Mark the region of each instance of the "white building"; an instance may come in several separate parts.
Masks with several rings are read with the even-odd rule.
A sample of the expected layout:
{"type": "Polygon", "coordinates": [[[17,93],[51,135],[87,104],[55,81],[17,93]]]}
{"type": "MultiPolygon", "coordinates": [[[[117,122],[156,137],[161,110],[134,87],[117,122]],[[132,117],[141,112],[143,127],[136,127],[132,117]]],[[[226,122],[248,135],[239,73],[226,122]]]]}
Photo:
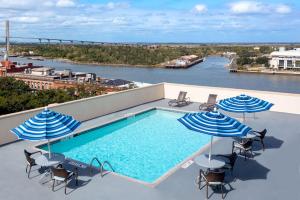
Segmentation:
{"type": "Polygon", "coordinates": [[[280,48],[279,51],[275,51],[270,54],[270,59],[269,63],[271,68],[278,69],[300,69],[300,48],[298,48],[291,50],[285,50],[285,48],[280,48]]]}

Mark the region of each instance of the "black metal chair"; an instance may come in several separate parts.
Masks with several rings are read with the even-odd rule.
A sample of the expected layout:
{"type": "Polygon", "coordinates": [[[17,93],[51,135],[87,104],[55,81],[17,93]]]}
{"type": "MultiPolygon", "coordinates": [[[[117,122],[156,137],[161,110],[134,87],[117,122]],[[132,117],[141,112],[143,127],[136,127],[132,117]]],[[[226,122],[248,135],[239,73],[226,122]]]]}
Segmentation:
{"type": "Polygon", "coordinates": [[[249,139],[241,142],[239,142],[233,141],[232,148],[232,152],[233,154],[235,150],[238,149],[240,154],[243,152],[245,161],[247,157],[247,153],[250,153],[253,158],[253,153],[252,148],[253,140],[251,139],[249,139]]]}
{"type": "Polygon", "coordinates": [[[30,173],[33,166],[37,166],[37,165],[34,158],[33,159],[32,155],[39,153],[42,155],[42,152],[40,151],[32,152],[28,152],[28,151],[24,149],[24,153],[26,158],[27,163],[26,168],[26,173],[28,174],[28,178],[30,178],[30,173]]]}
{"type": "Polygon", "coordinates": [[[225,171],[211,171],[205,172],[202,170],[200,170],[199,179],[199,188],[200,190],[204,187],[206,186],[206,197],[208,200],[208,188],[209,186],[220,187],[220,188],[222,195],[222,199],[224,199],[224,189],[225,185],[224,181],[225,177],[225,171]],[[201,183],[205,183],[204,186],[201,187],[201,183]]]}
{"type": "Polygon", "coordinates": [[[67,170],[60,164],[56,167],[51,167],[51,172],[53,184],[52,187],[52,191],[54,191],[55,183],[55,182],[59,181],[60,182],[64,182],[65,184],[65,186],[64,193],[67,194],[67,187],[68,181],[72,179],[73,178],[75,178],[76,187],[78,184],[78,170],[76,167],[74,171],[75,172],[67,170]]]}
{"type": "Polygon", "coordinates": [[[267,132],[267,129],[265,129],[261,131],[253,131],[257,136],[254,140],[254,141],[258,141],[262,144],[263,150],[264,152],[265,148],[264,139],[267,132]]]}
{"type": "Polygon", "coordinates": [[[224,165],[223,169],[230,170],[231,174],[233,173],[233,168],[234,170],[235,163],[238,157],[237,153],[235,152],[231,153],[233,154],[225,155],[219,154],[215,156],[226,158],[225,159],[225,167],[224,165]]]}

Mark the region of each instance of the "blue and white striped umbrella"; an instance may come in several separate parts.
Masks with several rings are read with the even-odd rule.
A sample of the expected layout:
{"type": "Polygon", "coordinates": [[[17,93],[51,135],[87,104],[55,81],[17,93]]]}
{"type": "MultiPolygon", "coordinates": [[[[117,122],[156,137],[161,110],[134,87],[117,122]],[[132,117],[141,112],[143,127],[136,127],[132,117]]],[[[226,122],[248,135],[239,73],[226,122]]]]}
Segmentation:
{"type": "Polygon", "coordinates": [[[216,104],[217,108],[219,108],[226,111],[239,113],[243,113],[243,118],[245,122],[245,113],[252,113],[265,111],[270,109],[273,105],[273,104],[263,100],[253,97],[247,95],[241,94],[242,95],[221,100],[216,104]]]}
{"type": "Polygon", "coordinates": [[[55,112],[45,108],[42,112],[33,117],[26,121],[22,124],[15,128],[10,131],[17,135],[19,139],[29,140],[33,141],[42,140],[48,140],[48,147],[50,153],[50,149],[49,140],[52,139],[62,137],[72,133],[75,129],[79,127],[81,123],[70,116],[55,112]]]}
{"type": "Polygon", "coordinates": [[[209,157],[211,160],[211,156],[213,136],[224,137],[241,137],[247,135],[248,132],[251,131],[251,128],[241,123],[235,119],[225,115],[217,111],[212,111],[212,112],[190,113],[186,114],[182,117],[177,120],[180,122],[189,129],[195,131],[212,136],[211,139],[211,147],[209,157]]]}

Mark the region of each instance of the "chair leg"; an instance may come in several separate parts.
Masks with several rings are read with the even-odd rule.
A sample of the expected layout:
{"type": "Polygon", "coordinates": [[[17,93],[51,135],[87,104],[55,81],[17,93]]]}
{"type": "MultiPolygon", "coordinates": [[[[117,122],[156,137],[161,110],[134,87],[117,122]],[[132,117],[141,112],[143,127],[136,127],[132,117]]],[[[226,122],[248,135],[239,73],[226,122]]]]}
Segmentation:
{"type": "Polygon", "coordinates": [[[32,166],[29,166],[28,174],[28,178],[30,178],[30,174],[32,166]]]}
{"type": "Polygon", "coordinates": [[[224,193],[223,189],[224,185],[222,184],[219,186],[221,187],[222,199],[224,199],[224,193]]]}
{"type": "Polygon", "coordinates": [[[52,179],[53,184],[52,185],[52,191],[54,191],[55,181],[55,179],[52,179]]]}
{"type": "Polygon", "coordinates": [[[265,151],[265,147],[264,142],[265,141],[261,140],[262,148],[263,146],[263,151],[265,151]]]}
{"type": "Polygon", "coordinates": [[[28,173],[28,169],[29,165],[27,163],[26,167],[26,171],[25,169],[26,173],[28,173]]]}
{"type": "Polygon", "coordinates": [[[206,197],[208,200],[208,184],[206,184],[206,197]]]}
{"type": "Polygon", "coordinates": [[[67,181],[65,181],[65,190],[64,191],[66,195],[67,193],[67,181]]]}

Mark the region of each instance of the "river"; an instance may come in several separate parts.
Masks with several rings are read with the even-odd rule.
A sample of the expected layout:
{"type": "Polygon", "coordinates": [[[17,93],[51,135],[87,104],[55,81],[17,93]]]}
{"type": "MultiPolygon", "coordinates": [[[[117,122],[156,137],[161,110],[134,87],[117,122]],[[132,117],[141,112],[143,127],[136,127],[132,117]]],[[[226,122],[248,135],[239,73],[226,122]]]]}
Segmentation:
{"type": "Polygon", "coordinates": [[[188,69],[175,69],[153,68],[124,67],[108,66],[101,66],[81,64],[74,64],[51,60],[38,61],[28,60],[25,58],[12,58],[10,59],[22,63],[32,62],[36,65],[41,65],[49,67],[55,67],[57,70],[70,69],[74,71],[87,72],[91,72],[95,73],[100,77],[116,79],[118,78],[140,82],[149,83],[157,83],[162,82],[179,83],[197,85],[211,86],[258,90],[272,91],[294,93],[300,93],[300,76],[282,75],[251,74],[241,73],[229,73],[225,66],[228,62],[227,58],[215,56],[207,57],[205,61],[188,69]]]}

